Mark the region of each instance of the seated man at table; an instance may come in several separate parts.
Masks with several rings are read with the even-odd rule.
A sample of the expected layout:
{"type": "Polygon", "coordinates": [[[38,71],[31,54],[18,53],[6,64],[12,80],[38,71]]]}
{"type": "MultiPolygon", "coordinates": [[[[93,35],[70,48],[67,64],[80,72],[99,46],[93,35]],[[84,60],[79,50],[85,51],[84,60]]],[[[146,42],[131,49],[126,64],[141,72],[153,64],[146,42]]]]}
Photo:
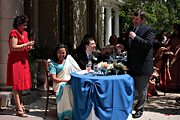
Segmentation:
{"type": "Polygon", "coordinates": [[[85,70],[86,69],[86,65],[88,64],[92,66],[95,62],[98,62],[98,58],[96,58],[93,54],[95,51],[96,53],[96,43],[94,39],[94,37],[90,36],[92,35],[87,34],[85,35],[84,35],[83,39],[80,45],[75,51],[73,54],[73,56],[76,61],[82,70],[85,70]]]}
{"type": "Polygon", "coordinates": [[[73,97],[71,89],[69,82],[70,78],[70,74],[73,72],[79,71],[80,69],[78,65],[74,59],[73,60],[72,56],[67,54],[67,46],[63,44],[61,44],[56,47],[56,48],[53,55],[50,60],[49,64],[48,64],[50,76],[52,81],[53,81],[53,89],[56,93],[57,111],[58,119],[61,120],[72,120],[73,101],[73,97]]]}

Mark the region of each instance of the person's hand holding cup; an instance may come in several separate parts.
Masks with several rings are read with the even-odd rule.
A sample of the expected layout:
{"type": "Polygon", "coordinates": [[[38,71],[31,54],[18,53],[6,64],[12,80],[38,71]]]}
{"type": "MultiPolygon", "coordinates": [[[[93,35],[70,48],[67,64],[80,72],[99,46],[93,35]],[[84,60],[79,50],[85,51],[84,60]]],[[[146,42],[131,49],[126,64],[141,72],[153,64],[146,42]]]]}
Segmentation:
{"type": "Polygon", "coordinates": [[[29,49],[34,49],[34,45],[35,41],[33,40],[31,41],[29,41],[27,45],[29,49]]]}

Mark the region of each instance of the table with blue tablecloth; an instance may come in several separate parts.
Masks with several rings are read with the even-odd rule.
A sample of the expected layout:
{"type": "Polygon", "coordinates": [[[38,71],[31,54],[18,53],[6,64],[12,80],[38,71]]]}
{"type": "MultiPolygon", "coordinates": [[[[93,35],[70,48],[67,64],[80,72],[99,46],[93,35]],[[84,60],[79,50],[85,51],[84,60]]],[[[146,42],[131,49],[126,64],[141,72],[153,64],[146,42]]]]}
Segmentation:
{"type": "Polygon", "coordinates": [[[97,76],[90,74],[80,75],[76,73],[72,73],[71,76],[71,85],[74,98],[74,109],[73,114],[74,120],[86,120],[92,111],[92,108],[94,112],[96,117],[101,120],[126,120],[128,116],[131,112],[134,99],[134,83],[133,79],[130,75],[126,74],[121,75],[101,76],[97,76]]]}

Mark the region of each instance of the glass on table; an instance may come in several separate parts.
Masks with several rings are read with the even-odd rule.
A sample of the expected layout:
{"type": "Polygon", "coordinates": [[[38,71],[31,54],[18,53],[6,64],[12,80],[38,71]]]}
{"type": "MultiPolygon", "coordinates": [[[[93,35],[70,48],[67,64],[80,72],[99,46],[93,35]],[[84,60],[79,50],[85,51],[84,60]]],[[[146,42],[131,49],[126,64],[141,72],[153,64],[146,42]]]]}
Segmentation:
{"type": "Polygon", "coordinates": [[[91,68],[92,64],[86,64],[86,71],[89,72],[91,71],[91,68]]]}
{"type": "Polygon", "coordinates": [[[94,72],[98,72],[98,64],[95,63],[93,66],[93,68],[94,72]]]}

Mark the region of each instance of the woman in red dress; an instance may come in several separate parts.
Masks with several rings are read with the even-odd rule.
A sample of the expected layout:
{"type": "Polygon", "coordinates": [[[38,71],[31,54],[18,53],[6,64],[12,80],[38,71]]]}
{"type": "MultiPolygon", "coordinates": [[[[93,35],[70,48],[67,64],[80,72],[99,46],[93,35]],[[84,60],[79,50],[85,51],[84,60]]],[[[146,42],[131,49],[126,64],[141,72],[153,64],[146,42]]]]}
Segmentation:
{"type": "Polygon", "coordinates": [[[7,71],[7,86],[12,86],[13,88],[13,93],[14,99],[16,106],[16,115],[20,116],[21,117],[25,117],[27,116],[24,111],[23,108],[24,107],[22,101],[22,92],[23,90],[27,90],[31,88],[31,77],[29,64],[27,58],[28,54],[28,50],[31,49],[34,44],[34,41],[29,41],[28,38],[28,33],[23,29],[27,28],[27,24],[28,18],[24,15],[19,15],[21,16],[17,16],[14,20],[13,27],[14,29],[10,32],[9,37],[9,47],[10,51],[8,56],[7,71]]]}

